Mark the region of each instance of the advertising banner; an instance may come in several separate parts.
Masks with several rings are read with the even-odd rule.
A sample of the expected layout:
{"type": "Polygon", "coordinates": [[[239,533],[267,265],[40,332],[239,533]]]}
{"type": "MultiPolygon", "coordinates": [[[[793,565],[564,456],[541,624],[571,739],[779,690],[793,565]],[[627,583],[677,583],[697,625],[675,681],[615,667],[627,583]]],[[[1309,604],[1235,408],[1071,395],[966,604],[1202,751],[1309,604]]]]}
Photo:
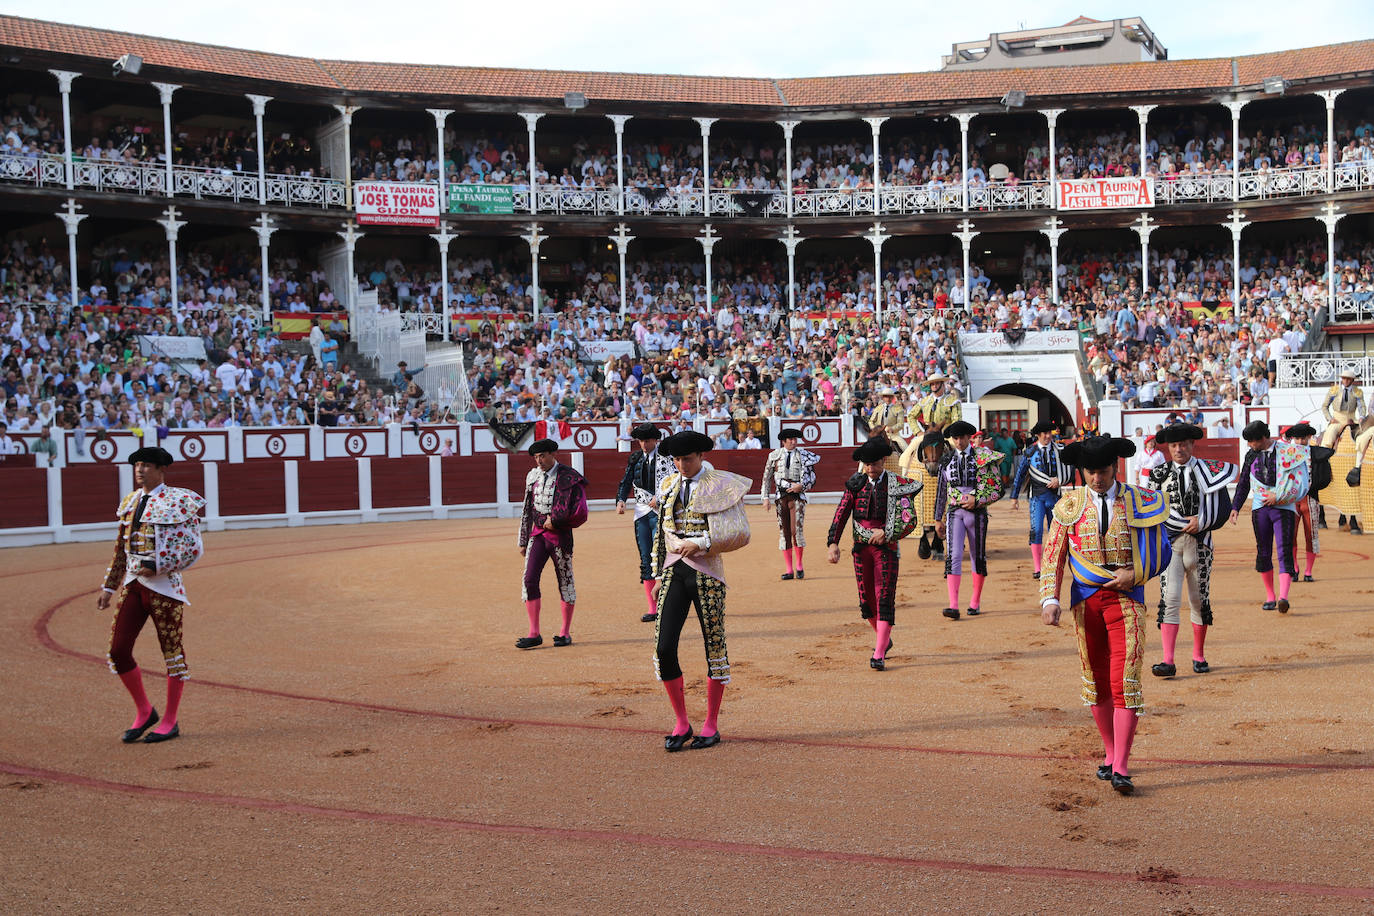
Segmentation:
{"type": "Polygon", "coordinates": [[[204,342],[200,337],[184,336],[139,335],[140,354],[146,357],[160,357],[174,361],[198,361],[207,358],[204,342]]]}
{"type": "Polygon", "coordinates": [[[448,213],[483,214],[509,214],[514,212],[513,186],[458,183],[448,185],[448,213]]]}
{"type": "Polygon", "coordinates": [[[1056,204],[1059,210],[1091,210],[1154,207],[1153,183],[1148,178],[1093,178],[1057,181],[1056,190],[1056,204]]]}
{"type": "Polygon", "coordinates": [[[411,182],[358,182],[353,185],[354,203],[358,224],[366,225],[418,226],[438,229],[439,220],[439,205],[437,185],[411,182]]]}
{"type": "Polygon", "coordinates": [[[620,357],[625,356],[632,358],[636,355],[634,342],[617,340],[585,340],[579,342],[579,359],[584,362],[603,362],[610,356],[620,357]]]}

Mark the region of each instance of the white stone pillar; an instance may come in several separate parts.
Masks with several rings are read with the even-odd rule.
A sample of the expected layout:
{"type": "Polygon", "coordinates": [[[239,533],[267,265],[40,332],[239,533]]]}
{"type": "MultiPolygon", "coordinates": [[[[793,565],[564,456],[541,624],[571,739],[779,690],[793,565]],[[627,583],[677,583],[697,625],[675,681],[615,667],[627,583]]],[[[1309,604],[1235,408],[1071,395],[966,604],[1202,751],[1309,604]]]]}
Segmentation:
{"type": "Polygon", "coordinates": [[[533,320],[538,321],[541,305],[541,297],[539,283],[539,250],[542,243],[548,237],[541,235],[539,226],[536,222],[528,225],[529,233],[520,237],[527,242],[530,249],[531,259],[533,320]]]}
{"type": "MultiPolygon", "coordinates": [[[[1056,129],[1058,116],[1064,113],[1065,109],[1045,109],[1040,112],[1047,118],[1048,126],[1048,155],[1049,169],[1048,174],[1050,201],[1050,207],[1054,209],[1058,208],[1057,181],[1057,156],[1056,129]]],[[[1052,239],[1052,253],[1057,247],[1052,239]]]]}
{"type": "Polygon", "coordinates": [[[969,209],[968,188],[968,172],[970,166],[968,148],[968,137],[969,125],[977,113],[961,112],[953,114],[960,122],[961,138],[961,180],[962,208],[966,213],[969,209]]]}
{"type": "Polygon", "coordinates": [[[265,106],[273,97],[251,94],[246,95],[252,103],[256,126],[258,173],[258,202],[260,206],[266,205],[266,178],[264,140],[264,124],[265,106]]]}
{"type": "Polygon", "coordinates": [[[969,219],[965,218],[957,224],[960,231],[953,234],[961,241],[964,293],[965,298],[964,307],[966,312],[971,311],[972,301],[972,289],[970,271],[970,256],[972,240],[980,234],[969,219]]]}
{"type": "Polygon", "coordinates": [[[708,313],[714,314],[712,275],[712,254],[714,246],[720,239],[715,235],[712,225],[708,222],[704,227],[700,235],[696,237],[703,250],[705,265],[705,275],[708,313]]]}
{"type": "MultiPolygon", "coordinates": [[[[520,116],[525,120],[527,127],[528,157],[528,171],[530,191],[529,204],[529,212],[533,214],[537,213],[536,154],[536,124],[543,115],[541,113],[519,112],[520,116]]],[[[538,298],[536,285],[536,316],[538,298]]]]}
{"type": "MultiPolygon", "coordinates": [[[[711,178],[710,173],[709,139],[711,126],[718,120],[714,118],[694,117],[701,131],[703,150],[703,215],[709,220],[712,214],[711,205],[710,182],[711,178]]],[[[708,266],[710,257],[708,251],[707,256],[708,266]]]]}
{"type": "Polygon", "coordinates": [[[58,81],[62,101],[65,173],[65,188],[70,191],[74,189],[74,169],[72,139],[72,127],[70,109],[70,97],[72,81],[81,75],[76,72],[51,69],[49,71],[58,81]]]}
{"type": "Polygon", "coordinates": [[[277,229],[268,215],[264,212],[252,227],[259,240],[260,256],[261,305],[263,321],[270,327],[272,319],[270,300],[269,275],[269,253],[270,239],[277,229]]]}
{"type": "Polygon", "coordinates": [[[874,195],[873,212],[875,216],[882,212],[880,200],[881,194],[880,153],[880,132],[882,124],[889,118],[885,117],[865,117],[864,119],[870,126],[873,138],[873,181],[874,195]]]}
{"type": "Polygon", "coordinates": [[[797,120],[780,120],[776,122],[783,128],[785,144],[785,174],[783,180],[785,193],[786,213],[787,218],[791,219],[794,214],[793,185],[791,174],[793,168],[792,151],[792,143],[794,130],[801,122],[797,120]]]}
{"type": "Polygon", "coordinates": [[[356,243],[366,234],[357,231],[355,221],[349,220],[343,224],[344,231],[335,232],[343,241],[347,253],[346,266],[345,302],[350,316],[350,335],[356,337],[356,308],[357,282],[354,259],[356,243]]]}
{"type": "Polygon", "coordinates": [[[1141,296],[1143,305],[1144,297],[1149,288],[1149,239],[1152,233],[1159,227],[1154,225],[1154,220],[1147,213],[1142,213],[1137,221],[1131,225],[1132,230],[1136,232],[1140,239],[1142,259],[1141,280],[1141,296]]]}
{"type": "Polygon", "coordinates": [[[1325,225],[1327,233],[1327,291],[1328,321],[1335,322],[1335,276],[1334,263],[1336,227],[1340,220],[1344,218],[1345,214],[1340,213],[1338,207],[1334,202],[1329,201],[1322,207],[1322,214],[1316,218],[1325,225]]]}
{"type": "Polygon", "coordinates": [[[77,247],[76,242],[79,223],[86,218],[86,214],[81,214],[77,212],[80,208],[73,198],[68,198],[65,209],[56,214],[65,226],[68,239],[69,259],[69,272],[70,308],[74,312],[79,304],[79,285],[77,281],[77,247]]]}
{"type": "Polygon", "coordinates": [[[1222,224],[1225,228],[1229,229],[1232,236],[1233,244],[1232,279],[1232,304],[1234,309],[1239,309],[1241,291],[1240,268],[1240,244],[1243,231],[1250,223],[1243,218],[1243,213],[1237,209],[1230,213],[1228,222],[1222,224]]]}
{"type": "MultiPolygon", "coordinates": [[[[353,182],[351,154],[351,118],[362,107],[336,104],[333,106],[340,114],[343,126],[345,170],[344,176],[345,188],[345,205],[349,210],[353,208],[352,186],[353,182]]],[[[352,273],[352,268],[350,259],[350,285],[355,282],[352,273]]],[[[354,304],[350,295],[350,310],[354,304]]]]}
{"type": "Polygon", "coordinates": [[[1238,201],[1240,196],[1240,161],[1239,157],[1240,121],[1241,110],[1248,104],[1244,101],[1235,100],[1225,103],[1232,115],[1232,131],[1233,167],[1232,196],[1233,202],[1238,201]]]}
{"type": "MultiPolygon", "coordinates": [[[[452,114],[454,110],[444,109],[427,109],[434,119],[436,125],[437,143],[437,152],[439,167],[438,192],[441,228],[445,214],[449,211],[448,202],[446,194],[446,178],[444,137],[447,117],[452,114]]],[[[448,339],[446,322],[444,340],[448,339]]],[[[440,243],[442,248],[446,251],[445,243],[440,243]]],[[[447,275],[443,280],[447,284],[447,275]]]]}
{"type": "Polygon", "coordinates": [[[441,218],[438,233],[429,235],[438,245],[440,258],[442,307],[441,312],[443,325],[442,338],[447,343],[451,338],[450,281],[448,263],[449,246],[454,238],[458,238],[458,233],[454,233],[449,230],[446,222],[441,218]]]}
{"type": "Polygon", "coordinates": [[[623,318],[627,313],[628,306],[627,299],[627,287],[626,268],[628,245],[636,237],[630,234],[626,224],[622,222],[617,225],[617,233],[608,237],[616,244],[618,250],[619,264],[619,270],[618,274],[620,301],[619,313],[623,318]]]}
{"type": "Polygon", "coordinates": [[[883,295],[881,272],[881,251],[884,244],[890,237],[884,230],[880,222],[875,221],[866,237],[870,242],[873,248],[874,262],[874,309],[879,335],[882,336],[882,317],[883,295]]]}
{"type": "MultiPolygon", "coordinates": [[[[180,315],[180,306],[178,284],[178,266],[176,245],[180,229],[188,223],[176,218],[182,214],[173,205],[169,205],[163,212],[164,218],[155,221],[164,228],[169,248],[171,307],[175,318],[179,321],[180,315]]],[[[170,93],[166,96],[170,99],[170,93]]]]}
{"type": "Polygon", "coordinates": [[[1334,111],[1336,99],[1346,90],[1336,89],[1334,90],[1323,90],[1315,93],[1324,99],[1326,110],[1326,136],[1325,155],[1326,189],[1327,193],[1335,192],[1334,179],[1335,146],[1334,141],[1334,111]]]}
{"type": "Polygon", "coordinates": [[[1147,135],[1147,125],[1150,112],[1159,106],[1153,105],[1133,105],[1129,107],[1136,113],[1139,123],[1139,177],[1145,177],[1145,169],[1144,162],[1146,153],[1147,135]]]}
{"type": "MultiPolygon", "coordinates": [[[[623,216],[625,211],[625,186],[623,145],[625,124],[634,116],[613,114],[606,116],[612,121],[615,133],[616,141],[617,207],[617,215],[623,216]]],[[[623,313],[623,295],[622,297],[622,315],[623,313]]]]}
{"type": "Polygon", "coordinates": [[[152,84],[159,90],[163,113],[164,132],[165,170],[165,195],[170,197],[174,195],[173,176],[173,142],[170,111],[173,94],[180,86],[175,84],[161,83],[156,82],[152,84]]]}
{"type": "Polygon", "coordinates": [[[795,255],[797,247],[805,239],[798,234],[794,226],[789,223],[781,239],[787,253],[788,273],[787,299],[789,315],[796,310],[795,287],[795,255]]]}
{"type": "Polygon", "coordinates": [[[1057,306],[1060,302],[1057,277],[1059,240],[1067,230],[1063,228],[1063,221],[1053,216],[1046,220],[1046,228],[1040,231],[1049,238],[1051,257],[1051,294],[1052,302],[1057,306]]]}

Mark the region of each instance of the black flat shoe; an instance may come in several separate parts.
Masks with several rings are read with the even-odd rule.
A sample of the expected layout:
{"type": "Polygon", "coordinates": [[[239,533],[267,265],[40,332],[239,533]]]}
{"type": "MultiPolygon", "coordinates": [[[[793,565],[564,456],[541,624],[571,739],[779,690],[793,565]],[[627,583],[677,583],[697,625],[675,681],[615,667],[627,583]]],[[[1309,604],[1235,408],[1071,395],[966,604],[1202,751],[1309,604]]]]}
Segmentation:
{"type": "Polygon", "coordinates": [[[133,743],[138,741],[142,737],[145,732],[159,721],[160,717],[156,709],[152,708],[148,717],[142,724],[124,731],[121,740],[124,743],[133,743]]]}
{"type": "Polygon", "coordinates": [[[798,569],[796,572],[796,580],[804,580],[805,576],[804,570],[798,569]]]}
{"type": "Polygon", "coordinates": [[[641,622],[651,623],[657,621],[658,617],[658,613],[647,613],[641,616],[641,622]]]}
{"type": "Polygon", "coordinates": [[[1104,781],[1109,781],[1112,777],[1112,769],[1110,764],[1102,764],[1097,767],[1096,772],[1097,779],[1104,781]]]}
{"type": "Polygon", "coordinates": [[[789,572],[780,576],[781,581],[788,581],[793,580],[796,578],[794,573],[789,572]]]}
{"type": "Polygon", "coordinates": [[[948,607],[942,610],[942,615],[947,618],[953,620],[958,620],[960,616],[959,609],[948,607]]]}
{"type": "Polygon", "coordinates": [[[721,735],[719,733],[709,736],[698,736],[693,738],[688,749],[704,749],[716,746],[721,742],[721,735]]]}
{"type": "Polygon", "coordinates": [[[1122,795],[1129,795],[1133,793],[1134,787],[1132,780],[1129,776],[1125,776],[1113,771],[1110,777],[1112,788],[1122,795]]]}
{"type": "Polygon", "coordinates": [[[542,645],[543,641],[541,636],[534,636],[532,637],[524,637],[517,639],[515,646],[519,649],[530,649],[542,645]]]}
{"type": "Polygon", "coordinates": [[[559,636],[557,635],[553,637],[553,645],[556,647],[563,647],[572,645],[572,640],[570,635],[564,636],[559,636]]]}
{"type": "Polygon", "coordinates": [[[1288,613],[1291,606],[1289,600],[1286,598],[1280,598],[1277,602],[1276,606],[1279,613],[1284,614],[1288,613]]]}
{"type": "Polygon", "coordinates": [[[1200,661],[1194,660],[1191,665],[1195,674],[1208,673],[1210,669],[1208,662],[1204,660],[1200,661]]]}
{"type": "Polygon", "coordinates": [[[1038,580],[1041,578],[1042,573],[1039,571],[1035,571],[1033,574],[1033,579],[1038,580]]]}
{"type": "Polygon", "coordinates": [[[980,615],[981,609],[971,607],[966,610],[966,614],[971,617],[980,615]]]}
{"type": "Polygon", "coordinates": [[[870,667],[874,670],[881,671],[885,670],[885,660],[874,657],[869,660],[870,667]]]}
{"type": "Polygon", "coordinates": [[[174,725],[170,731],[165,733],[155,732],[157,731],[149,732],[143,739],[143,743],[157,743],[171,740],[179,737],[179,723],[174,725]]]}
{"type": "Polygon", "coordinates": [[[682,735],[673,735],[665,736],[664,743],[665,751],[670,752],[680,752],[693,736],[693,732],[690,726],[688,732],[682,735]]]}
{"type": "Polygon", "coordinates": [[[1303,580],[1306,583],[1311,583],[1315,581],[1313,576],[1309,575],[1304,575],[1303,580]]]}
{"type": "Polygon", "coordinates": [[[1161,662],[1153,665],[1151,670],[1153,675],[1158,677],[1169,678],[1174,677],[1177,672],[1176,665],[1161,662]]]}
{"type": "Polygon", "coordinates": [[[1277,606],[1277,603],[1273,601],[1267,601],[1262,604],[1262,610],[1275,610],[1277,606]]]}

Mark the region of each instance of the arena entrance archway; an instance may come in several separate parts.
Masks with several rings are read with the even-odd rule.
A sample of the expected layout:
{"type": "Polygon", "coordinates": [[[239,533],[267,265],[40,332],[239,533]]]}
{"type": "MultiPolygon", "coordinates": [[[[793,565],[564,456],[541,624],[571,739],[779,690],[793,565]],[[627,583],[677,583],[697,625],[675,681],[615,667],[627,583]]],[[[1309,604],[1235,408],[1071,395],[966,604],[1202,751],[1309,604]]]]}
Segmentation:
{"type": "Polygon", "coordinates": [[[1027,431],[1039,421],[1048,419],[1066,427],[1077,422],[1075,414],[1061,399],[1048,389],[1032,383],[1018,382],[999,385],[990,389],[978,399],[982,427],[994,432],[1002,429],[1027,431]]]}

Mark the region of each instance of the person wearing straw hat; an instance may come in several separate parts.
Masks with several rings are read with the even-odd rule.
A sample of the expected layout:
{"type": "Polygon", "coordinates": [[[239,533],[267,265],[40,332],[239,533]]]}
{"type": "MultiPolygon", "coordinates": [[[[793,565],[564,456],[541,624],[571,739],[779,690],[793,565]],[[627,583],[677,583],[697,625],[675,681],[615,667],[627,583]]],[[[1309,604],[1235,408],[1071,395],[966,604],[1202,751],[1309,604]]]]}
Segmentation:
{"type": "Polygon", "coordinates": [[[632,452],[617,493],[617,513],[623,515],[629,498],[635,498],[634,517],[635,539],[640,559],[640,573],[642,585],[648,604],[648,611],[640,617],[642,622],[654,622],[657,618],[657,606],[653,597],[652,554],[653,538],[658,519],[657,491],[663,480],[673,472],[672,460],[658,450],[662,432],[654,423],[642,423],[631,430],[630,437],[639,447],[632,452]]]}
{"type": "Polygon", "coordinates": [[[545,565],[552,559],[559,592],[563,627],[553,641],[556,647],[571,646],[570,627],[575,608],[576,592],[573,571],[573,530],[587,519],[586,479],[580,472],[557,461],[558,442],[548,438],[535,441],[527,450],[537,465],[527,474],[517,546],[526,560],[522,584],[522,598],[526,606],[529,624],[528,635],[517,640],[516,648],[531,649],[543,644],[540,628],[541,597],[540,580],[545,565]]]}
{"type": "Polygon", "coordinates": [[[1161,594],[1158,611],[1163,660],[1152,666],[1152,675],[1172,678],[1177,671],[1174,658],[1184,592],[1188,594],[1193,637],[1192,669],[1196,674],[1210,671],[1204,651],[1207,632],[1214,621],[1209,590],[1214,554],[1211,532],[1224,525],[1232,507],[1228,487],[1236,481],[1238,466],[1222,461],[1194,457],[1195,442],[1204,438],[1204,431],[1194,424],[1176,423],[1164,427],[1155,438],[1168,453],[1171,461],[1150,471],[1151,488],[1163,494],[1169,510],[1165,525],[1172,551],[1172,559],[1160,577],[1161,594]]]}
{"type": "Polygon", "coordinates": [[[1054,441],[1055,423],[1048,420],[1040,420],[1029,431],[1036,441],[1025,450],[1017,467],[1011,488],[1012,510],[1019,510],[1019,497],[1023,487],[1028,486],[1030,491],[1029,507],[1030,515],[1029,544],[1034,567],[1033,578],[1039,579],[1042,571],[1043,539],[1045,527],[1051,516],[1052,510],[1065,488],[1072,484],[1074,467],[1063,460],[1061,447],[1054,441]]]}
{"type": "Polygon", "coordinates": [[[1124,796],[1134,792],[1128,761],[1143,700],[1141,682],[1145,637],[1144,585],[1170,563],[1171,549],[1164,528],[1169,509],[1162,494],[1117,482],[1118,460],[1133,456],[1137,447],[1128,439],[1095,435],[1065,446],[1062,457],[1080,469],[1087,486],[1070,490],[1055,504],[1045,550],[1045,564],[1040,586],[1043,624],[1060,626],[1062,585],[1067,581],[1077,637],[1083,703],[1090,707],[1104,747],[1103,759],[1095,774],[1124,796]]]}
{"type": "Polygon", "coordinates": [[[124,497],[117,510],[119,525],[113,557],[96,608],[106,610],[118,589],[107,657],[110,670],[119,677],[136,705],[135,722],[121,735],[123,743],[156,743],[177,738],[180,734],[178,719],[179,706],[189,672],[182,643],[184,607],[190,603],[180,575],[203,555],[198,515],[207,501],[194,491],[165,485],[166,468],[174,462],[170,453],[159,447],[142,447],[129,456],[137,488],[124,497]],[[154,624],[167,672],[166,704],[161,718],[148,699],[132,652],[139,633],[150,617],[154,624]]]}
{"type": "Polygon", "coordinates": [[[814,486],[816,479],[814,468],[821,458],[817,454],[799,446],[802,436],[800,430],[793,428],[783,428],[778,435],[780,447],[771,451],[765,465],[760,495],[765,505],[776,504],[780,536],[779,547],[784,556],[786,572],[780,576],[782,580],[805,579],[803,555],[806,544],[804,530],[805,511],[808,500],[807,493],[814,486]],[[770,498],[770,489],[774,491],[770,498]]]}
{"type": "Polygon", "coordinates": [[[918,430],[928,433],[937,430],[943,432],[949,425],[962,419],[962,409],[959,396],[948,388],[949,376],[938,372],[925,377],[930,389],[907,414],[907,425],[914,432],[918,430]]]}
{"type": "Polygon", "coordinates": [[[981,614],[981,595],[988,572],[987,559],[988,506],[1001,498],[1000,455],[989,449],[972,447],[971,441],[976,429],[969,423],[960,419],[945,429],[944,434],[954,449],[940,469],[936,502],[936,531],[940,538],[948,537],[945,555],[945,574],[949,603],[941,614],[952,620],[960,619],[959,596],[966,542],[972,576],[972,590],[967,612],[970,617],[981,614]]]}
{"type": "Polygon", "coordinates": [[[900,470],[899,463],[900,456],[908,444],[901,434],[906,422],[902,405],[897,401],[898,389],[892,386],[887,386],[880,389],[881,403],[870,412],[868,419],[869,436],[885,436],[894,447],[894,453],[887,458],[885,463],[886,469],[896,473],[900,470]]]}
{"type": "Polygon", "coordinates": [[[1348,368],[1340,372],[1338,383],[1331,386],[1321,406],[1322,414],[1328,423],[1319,442],[1322,447],[1335,449],[1343,432],[1348,428],[1357,428],[1366,410],[1364,394],[1361,388],[1355,384],[1358,376],[1354,369],[1348,368]]]}
{"type": "Polygon", "coordinates": [[[1265,421],[1254,420],[1243,429],[1242,434],[1251,451],[1243,458],[1230,516],[1231,524],[1237,522],[1241,506],[1250,498],[1252,523],[1257,549],[1255,570],[1262,576],[1266,597],[1261,609],[1287,613],[1290,608],[1289,591],[1296,575],[1295,544],[1298,502],[1306,497],[1310,484],[1310,451],[1308,447],[1275,439],[1265,421]],[[1277,594],[1275,588],[1274,553],[1278,555],[1279,572],[1277,594]]]}

